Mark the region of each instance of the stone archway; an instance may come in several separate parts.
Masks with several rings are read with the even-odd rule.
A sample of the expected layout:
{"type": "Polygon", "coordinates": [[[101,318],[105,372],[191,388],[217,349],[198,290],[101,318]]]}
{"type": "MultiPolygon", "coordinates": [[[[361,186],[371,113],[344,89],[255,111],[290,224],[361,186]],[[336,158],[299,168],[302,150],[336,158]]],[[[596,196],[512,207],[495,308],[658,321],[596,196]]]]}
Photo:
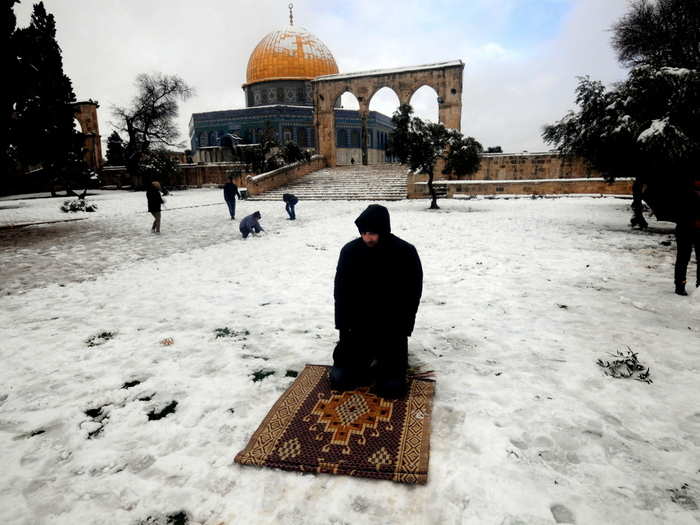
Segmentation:
{"type": "Polygon", "coordinates": [[[439,121],[449,128],[461,129],[461,113],[462,81],[464,63],[460,60],[448,62],[403,68],[380,70],[322,76],[312,80],[314,108],[314,122],[319,153],[324,156],[328,165],[332,167],[336,165],[336,153],[334,103],[342,93],[348,91],[356,97],[360,105],[359,111],[362,123],[361,147],[362,151],[362,164],[367,165],[367,123],[370,99],[380,88],[389,87],[398,95],[400,104],[407,104],[416,90],[425,85],[432,87],[438,95],[439,121]]]}
{"type": "Polygon", "coordinates": [[[74,116],[81,126],[81,131],[85,137],[83,146],[85,150],[84,159],[90,169],[99,170],[102,166],[101,139],[97,116],[97,109],[100,105],[95,101],[90,100],[82,102],[77,102],[73,104],[74,116]]]}

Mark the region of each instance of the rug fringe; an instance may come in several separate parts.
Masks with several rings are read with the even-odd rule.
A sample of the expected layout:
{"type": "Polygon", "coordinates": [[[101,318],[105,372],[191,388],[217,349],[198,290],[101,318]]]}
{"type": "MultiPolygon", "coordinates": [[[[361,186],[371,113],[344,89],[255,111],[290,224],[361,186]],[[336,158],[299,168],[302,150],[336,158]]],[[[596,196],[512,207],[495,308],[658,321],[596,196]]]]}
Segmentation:
{"type": "Polygon", "coordinates": [[[433,370],[429,370],[427,371],[411,373],[408,376],[409,379],[417,379],[434,380],[435,376],[435,372],[433,370]]]}

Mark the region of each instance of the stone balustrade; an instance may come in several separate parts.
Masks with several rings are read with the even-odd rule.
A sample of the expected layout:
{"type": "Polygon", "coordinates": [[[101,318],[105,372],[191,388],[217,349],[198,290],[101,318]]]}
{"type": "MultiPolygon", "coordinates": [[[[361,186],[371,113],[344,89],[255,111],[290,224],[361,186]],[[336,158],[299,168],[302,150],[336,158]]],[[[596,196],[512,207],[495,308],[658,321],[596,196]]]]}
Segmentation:
{"type": "Polygon", "coordinates": [[[294,181],[309,173],[313,172],[326,167],[326,159],[320,155],[313,155],[309,161],[302,161],[285,166],[272,171],[256,175],[248,175],[245,179],[245,186],[249,195],[253,196],[276,188],[294,181]]]}

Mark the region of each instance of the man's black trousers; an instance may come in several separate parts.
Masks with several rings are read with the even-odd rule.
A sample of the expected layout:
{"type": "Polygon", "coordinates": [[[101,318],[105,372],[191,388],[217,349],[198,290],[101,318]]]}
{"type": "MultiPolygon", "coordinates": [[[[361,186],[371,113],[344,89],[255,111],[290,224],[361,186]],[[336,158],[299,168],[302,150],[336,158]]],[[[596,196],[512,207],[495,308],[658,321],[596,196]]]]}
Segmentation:
{"type": "Polygon", "coordinates": [[[374,391],[382,397],[391,398],[402,397],[406,392],[407,350],[407,336],[399,333],[374,332],[351,330],[353,331],[341,331],[340,340],[333,353],[334,365],[331,371],[331,381],[335,389],[342,390],[347,390],[362,386],[368,386],[374,384],[374,391]]]}
{"type": "Polygon", "coordinates": [[[677,226],[676,230],[677,252],[677,256],[675,266],[675,273],[674,278],[675,284],[682,284],[686,282],[687,268],[694,247],[696,258],[697,267],[696,286],[700,281],[700,229],[687,226],[677,226]]]}

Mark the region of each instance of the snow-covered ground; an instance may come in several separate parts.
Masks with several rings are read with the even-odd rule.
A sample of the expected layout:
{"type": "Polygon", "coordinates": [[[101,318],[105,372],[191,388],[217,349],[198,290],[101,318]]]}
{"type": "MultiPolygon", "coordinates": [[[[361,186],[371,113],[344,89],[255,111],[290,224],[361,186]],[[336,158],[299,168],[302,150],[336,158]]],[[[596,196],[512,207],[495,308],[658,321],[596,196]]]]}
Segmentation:
{"type": "MultiPolygon", "coordinates": [[[[417,246],[425,271],[424,294],[410,346],[411,364],[436,373],[429,483],[423,486],[242,467],[232,463],[268,410],[306,363],[329,364],[334,343],[332,281],[340,246],[357,235],[353,221],[367,202],[300,202],[295,222],[285,220],[283,202],[240,202],[238,218],[259,208],[267,233],[242,241],[221,200],[220,190],[189,190],[169,196],[160,236],[151,235],[144,193],[104,192],[93,198],[100,210],[81,221],[0,230],[0,462],[0,522],[4,524],[130,524],[183,512],[194,523],[405,524],[698,523],[700,513],[700,292],[685,298],[674,295],[672,225],[656,222],[651,232],[630,231],[628,201],[608,198],[442,200],[440,211],[428,211],[426,201],[387,202],[395,233],[417,246]],[[595,360],[631,348],[651,371],[652,383],[607,377],[595,360]],[[174,412],[159,420],[148,417],[174,405],[174,412]],[[254,383],[255,371],[275,372],[254,383]],[[230,336],[217,338],[215,330],[227,328],[230,336]]],[[[0,200],[0,225],[68,218],[58,210],[61,199],[0,200]]]]}

